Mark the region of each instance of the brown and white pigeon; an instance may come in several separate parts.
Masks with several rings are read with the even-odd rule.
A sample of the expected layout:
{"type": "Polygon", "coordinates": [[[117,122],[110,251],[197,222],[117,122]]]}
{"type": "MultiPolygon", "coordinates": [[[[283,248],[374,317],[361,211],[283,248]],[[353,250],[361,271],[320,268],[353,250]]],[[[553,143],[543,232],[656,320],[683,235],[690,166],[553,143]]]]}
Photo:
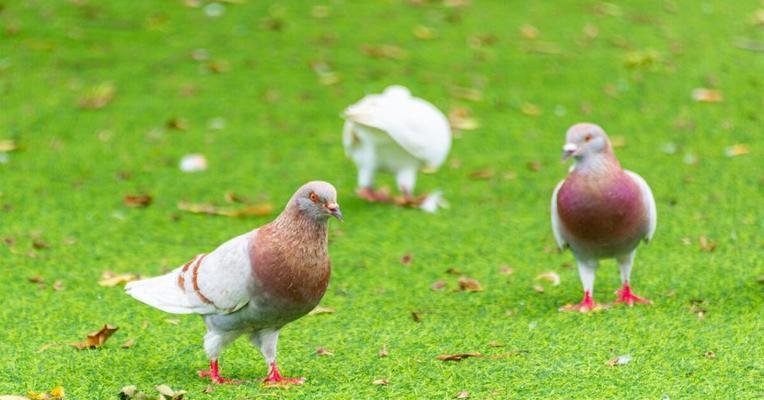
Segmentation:
{"type": "Polygon", "coordinates": [[[200,377],[208,377],[215,383],[236,383],[240,381],[220,377],[218,359],[223,348],[241,335],[248,334],[253,344],[259,348],[269,368],[265,383],[302,383],[304,379],[285,378],[279,372],[276,361],[276,350],[279,333],[283,326],[305,315],[319,303],[327,287],[331,269],[327,246],[327,231],[328,219],[333,216],[342,221],[343,216],[337,203],[335,188],[327,182],[313,181],[304,185],[296,191],[280,215],[271,223],[227,241],[208,254],[200,254],[168,274],[153,278],[129,283],[126,287],[127,293],[145,303],[166,312],[178,314],[201,314],[207,326],[207,333],[204,338],[204,347],[210,361],[210,371],[199,371],[200,377]]]}
{"type": "Polygon", "coordinates": [[[657,219],[656,205],[650,188],[644,179],[635,173],[623,169],[613,152],[611,144],[604,130],[595,124],[580,123],[571,127],[566,133],[563,160],[573,157],[575,162],[567,177],[557,185],[552,196],[551,207],[552,227],[557,244],[562,249],[569,246],[576,259],[580,276],[584,289],[584,297],[582,303],[561,307],[562,311],[574,310],[586,312],[599,306],[593,301],[593,289],[595,274],[600,259],[615,258],[619,264],[622,286],[615,303],[652,303],[647,299],[634,295],[630,285],[630,274],[637,247],[642,240],[647,242],[651,240],[656,229],[657,219]]]}

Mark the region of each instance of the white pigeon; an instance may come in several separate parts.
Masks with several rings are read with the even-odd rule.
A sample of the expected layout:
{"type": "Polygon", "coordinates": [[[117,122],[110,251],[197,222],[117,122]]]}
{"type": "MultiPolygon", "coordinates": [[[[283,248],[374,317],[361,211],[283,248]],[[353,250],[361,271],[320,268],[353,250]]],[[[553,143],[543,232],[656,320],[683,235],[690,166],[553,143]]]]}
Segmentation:
{"type": "Polygon", "coordinates": [[[198,373],[202,377],[208,377],[215,383],[238,383],[219,374],[218,357],[224,347],[243,334],[250,335],[252,343],[259,348],[268,365],[269,373],[264,382],[269,383],[302,383],[303,379],[287,378],[281,375],[276,364],[276,347],[280,330],[286,324],[308,313],[318,304],[327,287],[331,270],[327,247],[327,220],[332,216],[342,220],[342,214],[336,201],[336,190],[330,183],[314,181],[304,185],[292,196],[284,210],[273,222],[227,241],[208,254],[198,255],[182,266],[162,276],[129,283],[126,287],[127,293],[145,303],[166,312],[178,314],[201,314],[207,326],[207,333],[204,338],[204,347],[210,361],[210,370],[198,373]]]}
{"type": "Polygon", "coordinates": [[[389,87],[381,94],[368,95],[345,110],[342,115],[345,120],[343,135],[343,142],[346,153],[355,163],[358,169],[358,193],[360,197],[370,201],[384,200],[387,196],[374,190],[374,179],[377,171],[383,170],[394,174],[398,188],[408,201],[412,201],[418,170],[423,169],[434,171],[445,161],[451,146],[451,132],[448,121],[444,114],[429,102],[411,95],[410,91],[402,86],[395,85],[389,87]]]}

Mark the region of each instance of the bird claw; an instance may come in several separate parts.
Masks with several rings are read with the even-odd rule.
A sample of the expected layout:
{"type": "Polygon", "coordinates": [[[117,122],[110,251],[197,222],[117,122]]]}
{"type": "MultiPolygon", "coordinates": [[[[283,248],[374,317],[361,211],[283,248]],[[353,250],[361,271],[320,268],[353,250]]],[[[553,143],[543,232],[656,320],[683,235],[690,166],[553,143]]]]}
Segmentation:
{"type": "Polygon", "coordinates": [[[199,378],[210,378],[211,383],[220,384],[241,384],[245,381],[236,379],[226,378],[220,376],[214,371],[207,370],[198,371],[199,378]]]}
{"type": "Polygon", "coordinates": [[[631,287],[627,284],[625,284],[622,289],[616,291],[615,293],[619,296],[614,302],[615,304],[624,303],[631,307],[636,303],[647,304],[654,304],[651,300],[636,295],[631,291],[631,287]]]}
{"type": "Polygon", "coordinates": [[[584,299],[580,303],[576,304],[570,304],[560,307],[558,310],[562,312],[573,311],[577,311],[582,313],[586,313],[592,311],[599,311],[607,307],[601,304],[595,303],[589,291],[584,292],[584,299]]]}

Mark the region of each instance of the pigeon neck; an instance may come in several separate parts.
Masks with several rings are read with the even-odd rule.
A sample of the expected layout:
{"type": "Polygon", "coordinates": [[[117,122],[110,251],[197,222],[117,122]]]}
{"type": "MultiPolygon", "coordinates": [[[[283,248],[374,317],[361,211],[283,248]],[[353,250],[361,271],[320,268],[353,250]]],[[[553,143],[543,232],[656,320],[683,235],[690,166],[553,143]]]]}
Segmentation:
{"type": "Polygon", "coordinates": [[[290,203],[284,211],[272,222],[273,230],[273,235],[288,246],[297,246],[301,247],[314,244],[326,248],[327,242],[328,219],[317,220],[301,212],[295,203],[290,203]]]}
{"type": "Polygon", "coordinates": [[[581,173],[594,174],[598,175],[612,173],[620,171],[621,169],[620,163],[612,152],[605,152],[601,153],[591,154],[576,160],[573,167],[573,171],[581,173]]]}

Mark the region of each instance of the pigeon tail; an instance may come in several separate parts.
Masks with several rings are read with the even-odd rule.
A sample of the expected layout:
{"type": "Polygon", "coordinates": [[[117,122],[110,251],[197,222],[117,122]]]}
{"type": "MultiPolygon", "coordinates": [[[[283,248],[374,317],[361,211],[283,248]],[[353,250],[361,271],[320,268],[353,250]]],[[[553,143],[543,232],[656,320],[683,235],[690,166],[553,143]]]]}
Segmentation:
{"type": "Polygon", "coordinates": [[[169,273],[164,275],[144,280],[130,282],[125,286],[125,291],[134,298],[148,305],[169,313],[180,314],[187,314],[194,313],[192,306],[189,302],[187,297],[178,285],[177,274],[173,273],[169,273]]]}

